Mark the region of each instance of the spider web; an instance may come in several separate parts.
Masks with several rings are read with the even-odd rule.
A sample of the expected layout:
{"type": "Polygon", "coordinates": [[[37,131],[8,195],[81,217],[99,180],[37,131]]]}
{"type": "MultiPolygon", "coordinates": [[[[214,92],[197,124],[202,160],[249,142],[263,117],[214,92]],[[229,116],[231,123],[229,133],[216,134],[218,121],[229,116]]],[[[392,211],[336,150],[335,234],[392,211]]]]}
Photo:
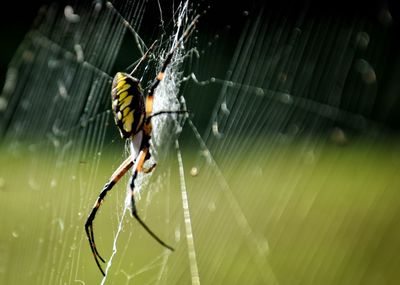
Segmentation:
{"type": "Polygon", "coordinates": [[[349,17],[333,11],[321,16],[313,5],[294,5],[289,12],[283,5],[248,3],[226,10],[226,3],[173,2],[169,7],[160,1],[121,1],[112,2],[92,1],[68,5],[54,4],[40,11],[32,29],[26,36],[10,65],[0,101],[2,148],[0,185],[2,217],[0,280],[5,284],[228,284],[394,284],[398,281],[399,215],[398,173],[400,164],[397,133],[391,128],[398,98],[396,79],[398,55],[392,38],[396,31],[390,9],[384,5],[370,10],[359,6],[349,17]],[[125,201],[128,178],[123,179],[108,195],[94,222],[97,247],[106,259],[107,276],[102,279],[91,254],[83,226],[93,203],[105,182],[130,152],[119,136],[110,111],[110,89],[113,73],[131,68],[154,40],[158,40],[153,53],[135,74],[147,88],[169,52],[198,13],[200,18],[195,31],[176,51],[173,61],[155,95],[155,111],[189,109],[189,116],[158,116],[153,122],[152,155],[159,165],[153,174],[139,177],[139,213],[154,231],[175,248],[174,253],[162,248],[129,216],[129,206],[125,201]],[[392,64],[385,63],[386,56],[394,59],[392,64]]]}

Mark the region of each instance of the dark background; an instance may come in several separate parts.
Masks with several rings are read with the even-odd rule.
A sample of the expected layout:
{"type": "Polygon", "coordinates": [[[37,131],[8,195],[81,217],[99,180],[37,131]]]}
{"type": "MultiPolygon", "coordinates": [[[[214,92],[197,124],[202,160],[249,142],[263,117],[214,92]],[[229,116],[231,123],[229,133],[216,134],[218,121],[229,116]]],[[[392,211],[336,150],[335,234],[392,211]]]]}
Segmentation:
{"type": "MultiPolygon", "coordinates": [[[[300,15],[314,19],[322,19],[328,16],[332,16],[349,22],[355,17],[360,17],[366,19],[372,23],[377,23],[382,9],[386,8],[390,11],[392,18],[388,35],[388,47],[386,57],[387,62],[384,75],[384,81],[380,81],[381,85],[386,85],[380,91],[385,94],[386,90],[391,90],[391,99],[387,95],[379,96],[376,109],[371,119],[385,124],[395,129],[400,129],[400,112],[396,112],[400,107],[400,96],[395,95],[400,92],[400,86],[397,82],[400,75],[400,43],[399,22],[400,10],[395,1],[387,0],[359,1],[303,1],[287,0],[257,1],[253,0],[236,2],[224,0],[220,1],[192,1],[198,10],[207,10],[206,21],[199,22],[199,30],[203,33],[207,33],[211,36],[222,30],[225,23],[232,23],[233,28],[240,34],[241,23],[244,19],[243,14],[250,11],[248,18],[262,6],[268,10],[286,17],[288,21],[297,19],[300,15]],[[384,105],[391,104],[390,108],[384,105]]],[[[0,34],[2,39],[0,57],[0,86],[3,86],[7,66],[21,41],[29,29],[40,7],[55,2],[49,0],[27,1],[23,4],[17,1],[7,2],[7,8],[3,8],[0,13],[0,34]]],[[[143,29],[157,29],[152,14],[144,17],[143,29]]],[[[166,19],[169,15],[168,7],[172,7],[172,1],[161,1],[166,19]]],[[[149,1],[147,11],[158,11],[157,1],[149,1]],[[150,6],[154,4],[154,9],[150,6]]],[[[57,1],[63,5],[71,1],[57,1]]],[[[236,43],[229,43],[225,43],[232,46],[236,43]]],[[[72,1],[73,5],[78,1],[72,1]]]]}
{"type": "MultiPolygon", "coordinates": [[[[210,1],[207,6],[205,1],[192,1],[201,3],[205,8],[210,5],[210,10],[216,17],[209,17],[207,23],[200,23],[211,27],[216,26],[219,24],[234,21],[236,22],[240,16],[240,12],[254,10],[258,7],[265,4],[267,8],[279,11],[284,11],[289,15],[295,16],[307,9],[307,17],[323,17],[327,15],[332,15],[349,19],[358,15],[366,15],[375,21],[381,8],[387,6],[392,14],[393,18],[393,24],[396,29],[394,35],[397,39],[399,35],[397,28],[399,24],[398,20],[400,13],[395,0],[348,1],[325,1],[285,0],[259,1],[255,0],[245,1],[235,1],[220,0],[216,1],[210,1]]],[[[63,1],[38,0],[34,1],[24,1],[24,3],[17,1],[9,1],[5,7],[0,10],[0,33],[1,37],[0,70],[0,78],[2,83],[6,69],[16,49],[31,26],[34,19],[38,11],[42,5],[47,5],[54,2],[65,3],[75,3],[80,1],[63,1]]],[[[156,6],[156,1],[149,1],[149,4],[156,6]]],[[[164,3],[173,1],[161,1],[164,3]]]]}

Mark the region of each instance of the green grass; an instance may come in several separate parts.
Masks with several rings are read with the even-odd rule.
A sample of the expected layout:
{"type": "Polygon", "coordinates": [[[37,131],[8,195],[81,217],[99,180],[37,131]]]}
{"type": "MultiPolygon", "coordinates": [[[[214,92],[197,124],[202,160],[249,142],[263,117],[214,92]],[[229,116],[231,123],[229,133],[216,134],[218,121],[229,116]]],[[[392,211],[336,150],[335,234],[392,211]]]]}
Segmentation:
{"type": "MultiPolygon", "coordinates": [[[[265,147],[237,154],[233,162],[218,160],[219,168],[203,164],[197,177],[186,175],[186,179],[200,280],[205,284],[396,284],[400,281],[399,264],[400,233],[399,220],[400,204],[399,151],[394,141],[380,144],[365,141],[341,146],[323,142],[312,149],[303,143],[277,147],[265,142],[265,147]]],[[[2,148],[0,163],[0,207],[1,211],[0,254],[0,284],[84,284],[99,284],[101,277],[90,252],[83,228],[86,217],[99,191],[122,157],[111,152],[83,160],[72,156],[59,159],[45,150],[34,153],[27,151],[10,153],[2,148]]],[[[186,243],[177,163],[172,153],[167,162],[161,163],[152,177],[150,186],[145,188],[138,206],[147,223],[164,239],[177,249],[172,254],[164,250],[150,238],[130,216],[126,217],[107,284],[153,284],[160,277],[163,284],[190,284],[190,268],[186,243]]],[[[95,222],[95,234],[99,249],[107,260],[112,252],[112,244],[124,200],[126,180],[124,180],[106,200],[95,222]]],[[[194,164],[198,166],[194,151],[183,151],[186,174],[194,164]]]]}

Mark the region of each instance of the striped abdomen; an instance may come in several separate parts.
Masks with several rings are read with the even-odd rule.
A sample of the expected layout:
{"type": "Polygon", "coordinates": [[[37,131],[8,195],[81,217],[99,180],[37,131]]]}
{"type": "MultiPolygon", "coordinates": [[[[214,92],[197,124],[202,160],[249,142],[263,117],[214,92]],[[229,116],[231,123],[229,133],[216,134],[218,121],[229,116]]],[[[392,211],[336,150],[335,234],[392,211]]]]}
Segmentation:
{"type": "Polygon", "coordinates": [[[112,85],[112,108],[114,115],[115,122],[119,129],[122,138],[128,138],[133,136],[142,128],[145,116],[145,110],[144,97],[141,89],[139,80],[130,76],[129,74],[118,72],[115,76],[112,85]]]}

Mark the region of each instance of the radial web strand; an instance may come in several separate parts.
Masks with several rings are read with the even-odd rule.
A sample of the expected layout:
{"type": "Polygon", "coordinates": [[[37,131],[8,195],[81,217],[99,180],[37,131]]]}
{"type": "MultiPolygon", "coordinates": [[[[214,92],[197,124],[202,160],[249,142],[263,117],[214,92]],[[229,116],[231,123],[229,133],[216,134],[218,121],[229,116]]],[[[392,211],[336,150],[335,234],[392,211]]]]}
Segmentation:
{"type": "Polygon", "coordinates": [[[176,140],[175,145],[177,152],[177,157],[179,166],[180,184],[182,199],[182,205],[184,216],[186,236],[190,266],[190,270],[192,278],[192,284],[200,284],[200,280],[197,263],[195,247],[190,215],[188,197],[186,186],[184,169],[182,157],[181,153],[179,149],[179,142],[176,140]]]}

